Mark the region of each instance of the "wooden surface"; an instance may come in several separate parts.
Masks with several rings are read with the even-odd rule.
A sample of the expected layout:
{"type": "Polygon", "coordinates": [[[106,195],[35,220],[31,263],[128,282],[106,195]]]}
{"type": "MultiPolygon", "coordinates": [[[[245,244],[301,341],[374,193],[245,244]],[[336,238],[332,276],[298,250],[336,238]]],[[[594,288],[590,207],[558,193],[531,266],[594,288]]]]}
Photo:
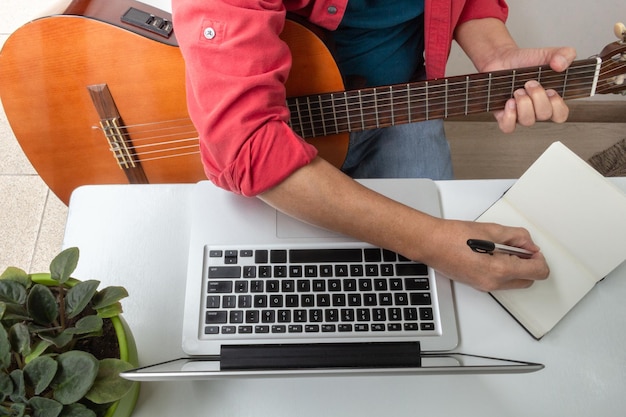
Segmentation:
{"type": "Polygon", "coordinates": [[[581,157],[586,160],[595,154],[604,150],[626,137],[626,100],[604,101],[583,100],[568,103],[571,111],[569,120],[564,124],[557,124],[546,122],[538,123],[531,128],[518,127],[513,134],[504,134],[500,132],[491,114],[486,114],[461,118],[448,119],[445,123],[446,132],[450,142],[456,178],[461,179],[502,178],[518,178],[553,141],[561,141],[581,157]]]}

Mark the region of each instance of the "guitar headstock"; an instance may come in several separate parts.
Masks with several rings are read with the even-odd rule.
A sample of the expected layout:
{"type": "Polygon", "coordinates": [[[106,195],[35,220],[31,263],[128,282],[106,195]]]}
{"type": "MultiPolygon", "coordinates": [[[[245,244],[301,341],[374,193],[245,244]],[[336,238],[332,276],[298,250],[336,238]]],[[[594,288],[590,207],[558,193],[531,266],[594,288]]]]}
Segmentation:
{"type": "Polygon", "coordinates": [[[614,28],[614,32],[619,40],[606,46],[599,55],[602,61],[597,92],[602,94],[611,93],[618,93],[626,96],[626,26],[622,23],[617,23],[614,28]]]}

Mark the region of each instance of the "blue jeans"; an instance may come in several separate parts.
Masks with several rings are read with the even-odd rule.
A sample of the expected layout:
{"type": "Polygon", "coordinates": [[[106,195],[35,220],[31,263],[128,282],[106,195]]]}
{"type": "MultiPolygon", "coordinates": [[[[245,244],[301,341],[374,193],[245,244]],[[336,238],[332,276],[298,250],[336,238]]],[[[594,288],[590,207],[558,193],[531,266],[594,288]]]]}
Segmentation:
{"type": "Polygon", "coordinates": [[[449,147],[444,131],[442,119],[423,122],[415,123],[351,133],[347,157],[342,167],[342,171],[354,178],[428,178],[436,180],[453,179],[452,165],[449,147]]]}

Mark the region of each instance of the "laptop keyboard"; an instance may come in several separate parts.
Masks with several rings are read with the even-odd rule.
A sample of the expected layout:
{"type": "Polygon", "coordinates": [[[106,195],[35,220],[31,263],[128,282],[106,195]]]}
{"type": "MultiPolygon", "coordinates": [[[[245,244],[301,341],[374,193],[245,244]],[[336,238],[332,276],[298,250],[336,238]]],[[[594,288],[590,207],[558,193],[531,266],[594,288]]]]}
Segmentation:
{"type": "Polygon", "coordinates": [[[404,335],[436,335],[440,330],[434,276],[425,264],[413,262],[393,252],[372,247],[355,244],[349,247],[295,247],[291,245],[289,249],[270,247],[211,246],[206,248],[204,317],[203,334],[208,337],[267,338],[318,337],[322,334],[349,337],[404,335]]]}

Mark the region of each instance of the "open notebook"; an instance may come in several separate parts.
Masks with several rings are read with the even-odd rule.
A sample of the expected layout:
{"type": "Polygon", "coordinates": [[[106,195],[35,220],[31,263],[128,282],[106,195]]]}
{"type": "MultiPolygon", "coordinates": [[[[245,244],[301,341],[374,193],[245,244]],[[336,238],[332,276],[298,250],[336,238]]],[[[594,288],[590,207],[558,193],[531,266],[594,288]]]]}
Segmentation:
{"type": "MultiPolygon", "coordinates": [[[[280,213],[257,199],[238,196],[220,189],[205,181],[197,184],[192,194],[191,235],[182,340],[183,351],[190,357],[123,373],[126,378],[140,380],[199,379],[240,376],[298,375],[376,373],[530,372],[543,368],[540,364],[451,353],[458,343],[458,333],[451,282],[426,265],[405,259],[398,255],[346,237],[302,223],[280,213]]],[[[429,180],[365,180],[365,185],[401,202],[436,216],[442,215],[437,185],[429,180]]]]}

